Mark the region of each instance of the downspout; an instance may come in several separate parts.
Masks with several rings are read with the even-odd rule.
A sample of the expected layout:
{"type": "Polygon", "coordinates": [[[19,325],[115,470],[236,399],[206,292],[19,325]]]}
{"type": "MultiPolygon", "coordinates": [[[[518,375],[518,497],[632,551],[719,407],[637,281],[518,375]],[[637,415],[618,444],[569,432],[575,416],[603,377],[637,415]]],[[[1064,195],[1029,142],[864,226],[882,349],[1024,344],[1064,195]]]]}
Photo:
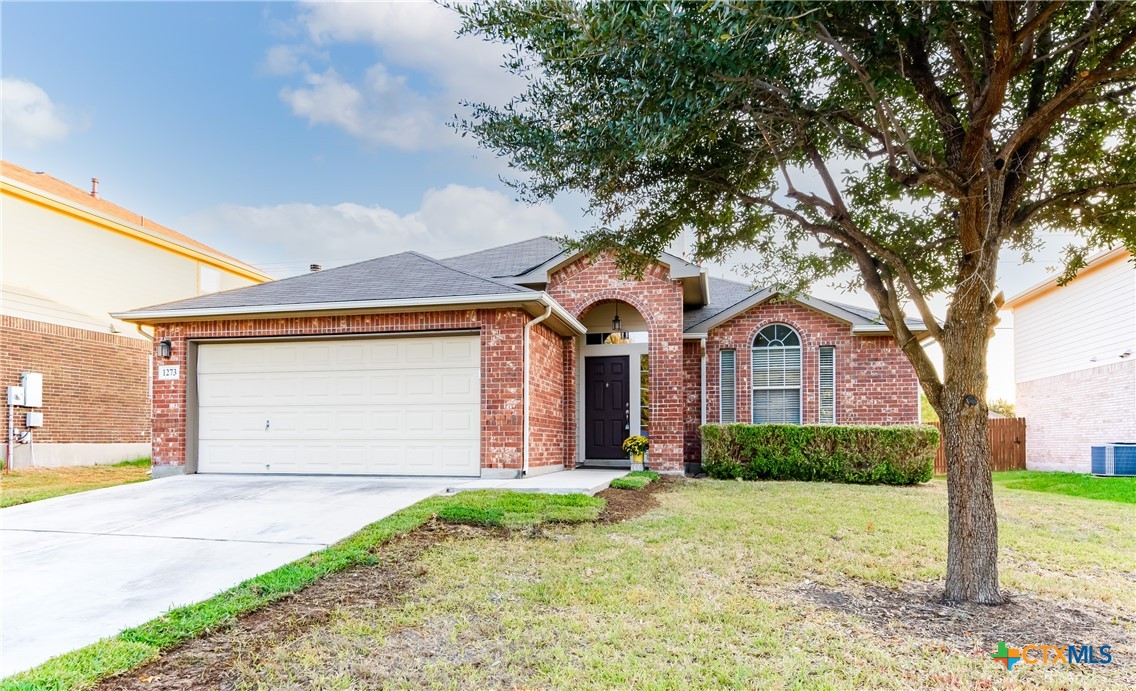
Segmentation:
{"type": "Polygon", "coordinates": [[[544,321],[551,315],[553,308],[550,303],[542,315],[526,323],[523,329],[523,439],[521,477],[525,477],[528,471],[529,463],[529,457],[530,417],[529,413],[530,403],[530,356],[529,335],[532,327],[544,321]]]}
{"type": "Polygon", "coordinates": [[[700,359],[701,371],[701,425],[705,425],[707,420],[706,413],[707,360],[706,343],[707,339],[705,337],[700,339],[701,355],[700,359]]]}

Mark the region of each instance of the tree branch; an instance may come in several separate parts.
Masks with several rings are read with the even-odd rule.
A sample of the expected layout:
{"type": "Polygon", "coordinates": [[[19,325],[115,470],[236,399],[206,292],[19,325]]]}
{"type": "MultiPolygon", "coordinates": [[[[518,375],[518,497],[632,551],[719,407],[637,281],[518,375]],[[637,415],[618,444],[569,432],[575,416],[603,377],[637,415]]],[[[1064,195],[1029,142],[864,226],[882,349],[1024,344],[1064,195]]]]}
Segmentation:
{"type": "Polygon", "coordinates": [[[1042,134],[1062,116],[1081,103],[1089,90],[1106,80],[1122,79],[1129,73],[1136,74],[1136,67],[1112,71],[1113,66],[1124,54],[1136,44],[1136,28],[1132,28],[1100,61],[1094,69],[1062,89],[1023,122],[1010,138],[1006,141],[998,155],[1003,161],[1007,161],[1012,153],[1026,142],[1042,134]]]}
{"type": "Polygon", "coordinates": [[[1073,190],[1031,202],[1022,206],[1013,216],[1011,223],[1016,228],[1025,225],[1038,213],[1052,206],[1061,206],[1065,208],[1074,208],[1087,198],[1099,193],[1109,191],[1136,190],[1136,183],[1105,183],[1073,190]]]}

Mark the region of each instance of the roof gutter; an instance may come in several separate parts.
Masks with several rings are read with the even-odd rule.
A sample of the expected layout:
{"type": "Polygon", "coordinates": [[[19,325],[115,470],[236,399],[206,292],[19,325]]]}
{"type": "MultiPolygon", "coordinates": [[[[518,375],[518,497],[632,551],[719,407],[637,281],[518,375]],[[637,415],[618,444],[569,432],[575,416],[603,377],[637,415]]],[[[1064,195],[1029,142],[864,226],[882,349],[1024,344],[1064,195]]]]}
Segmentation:
{"type": "Polygon", "coordinates": [[[223,317],[258,317],[266,315],[282,314],[297,315],[328,312],[349,313],[384,311],[430,307],[497,306],[520,305],[534,303],[546,308],[572,331],[581,334],[588,332],[586,328],[545,292],[532,292],[426,298],[351,301],[224,307],[175,309],[158,307],[114,313],[110,316],[123,321],[146,324],[162,322],[185,321],[223,317]]]}

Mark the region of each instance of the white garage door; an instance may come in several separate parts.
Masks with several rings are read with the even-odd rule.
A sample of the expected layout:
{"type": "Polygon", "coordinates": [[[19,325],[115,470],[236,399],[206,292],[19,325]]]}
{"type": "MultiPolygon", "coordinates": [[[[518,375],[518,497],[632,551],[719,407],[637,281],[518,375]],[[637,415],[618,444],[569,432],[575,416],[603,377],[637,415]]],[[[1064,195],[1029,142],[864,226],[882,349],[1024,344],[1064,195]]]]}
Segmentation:
{"type": "Polygon", "coordinates": [[[198,351],[198,471],[205,473],[285,473],[479,476],[480,396],[480,349],[478,336],[433,336],[429,337],[200,344],[198,351]]]}

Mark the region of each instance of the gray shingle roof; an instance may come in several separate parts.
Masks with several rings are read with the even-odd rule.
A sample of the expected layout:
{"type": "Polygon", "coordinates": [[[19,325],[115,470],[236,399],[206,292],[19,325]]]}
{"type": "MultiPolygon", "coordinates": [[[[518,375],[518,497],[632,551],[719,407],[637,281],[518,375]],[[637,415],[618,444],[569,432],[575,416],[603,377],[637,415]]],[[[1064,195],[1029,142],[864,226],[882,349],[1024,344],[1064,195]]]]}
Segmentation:
{"type": "Polygon", "coordinates": [[[707,277],[710,303],[704,306],[696,308],[689,308],[684,311],[684,330],[688,330],[724,311],[763,289],[754,289],[750,285],[734,281],[711,277],[707,277]]]}
{"type": "MultiPolygon", "coordinates": [[[[814,299],[858,315],[869,321],[876,323],[883,324],[883,322],[878,311],[871,309],[823,299],[815,298],[814,299]]],[[[926,326],[920,318],[912,317],[908,317],[904,319],[908,327],[915,329],[922,329],[926,326]]]]}
{"type": "MultiPolygon", "coordinates": [[[[708,277],[710,304],[697,308],[689,308],[684,311],[684,331],[691,332],[705,322],[726,311],[732,307],[758,294],[769,294],[769,288],[753,288],[747,284],[719,278],[708,277]]],[[[872,309],[811,297],[807,298],[817,307],[816,303],[826,304],[839,310],[853,314],[868,322],[882,324],[879,313],[872,309]]],[[[911,329],[920,330],[926,328],[920,319],[908,317],[905,321],[911,329]]],[[[705,331],[704,326],[697,331],[705,331]]]]}
{"type": "Polygon", "coordinates": [[[446,265],[480,275],[498,278],[519,276],[565,251],[558,240],[547,236],[540,236],[528,240],[442,260],[446,265]]]}
{"type": "Polygon", "coordinates": [[[363,262],[283,279],[277,281],[220,292],[156,306],[148,309],[179,310],[338,302],[433,298],[534,292],[525,288],[497,281],[446,265],[434,259],[415,252],[405,252],[363,262]]]}

